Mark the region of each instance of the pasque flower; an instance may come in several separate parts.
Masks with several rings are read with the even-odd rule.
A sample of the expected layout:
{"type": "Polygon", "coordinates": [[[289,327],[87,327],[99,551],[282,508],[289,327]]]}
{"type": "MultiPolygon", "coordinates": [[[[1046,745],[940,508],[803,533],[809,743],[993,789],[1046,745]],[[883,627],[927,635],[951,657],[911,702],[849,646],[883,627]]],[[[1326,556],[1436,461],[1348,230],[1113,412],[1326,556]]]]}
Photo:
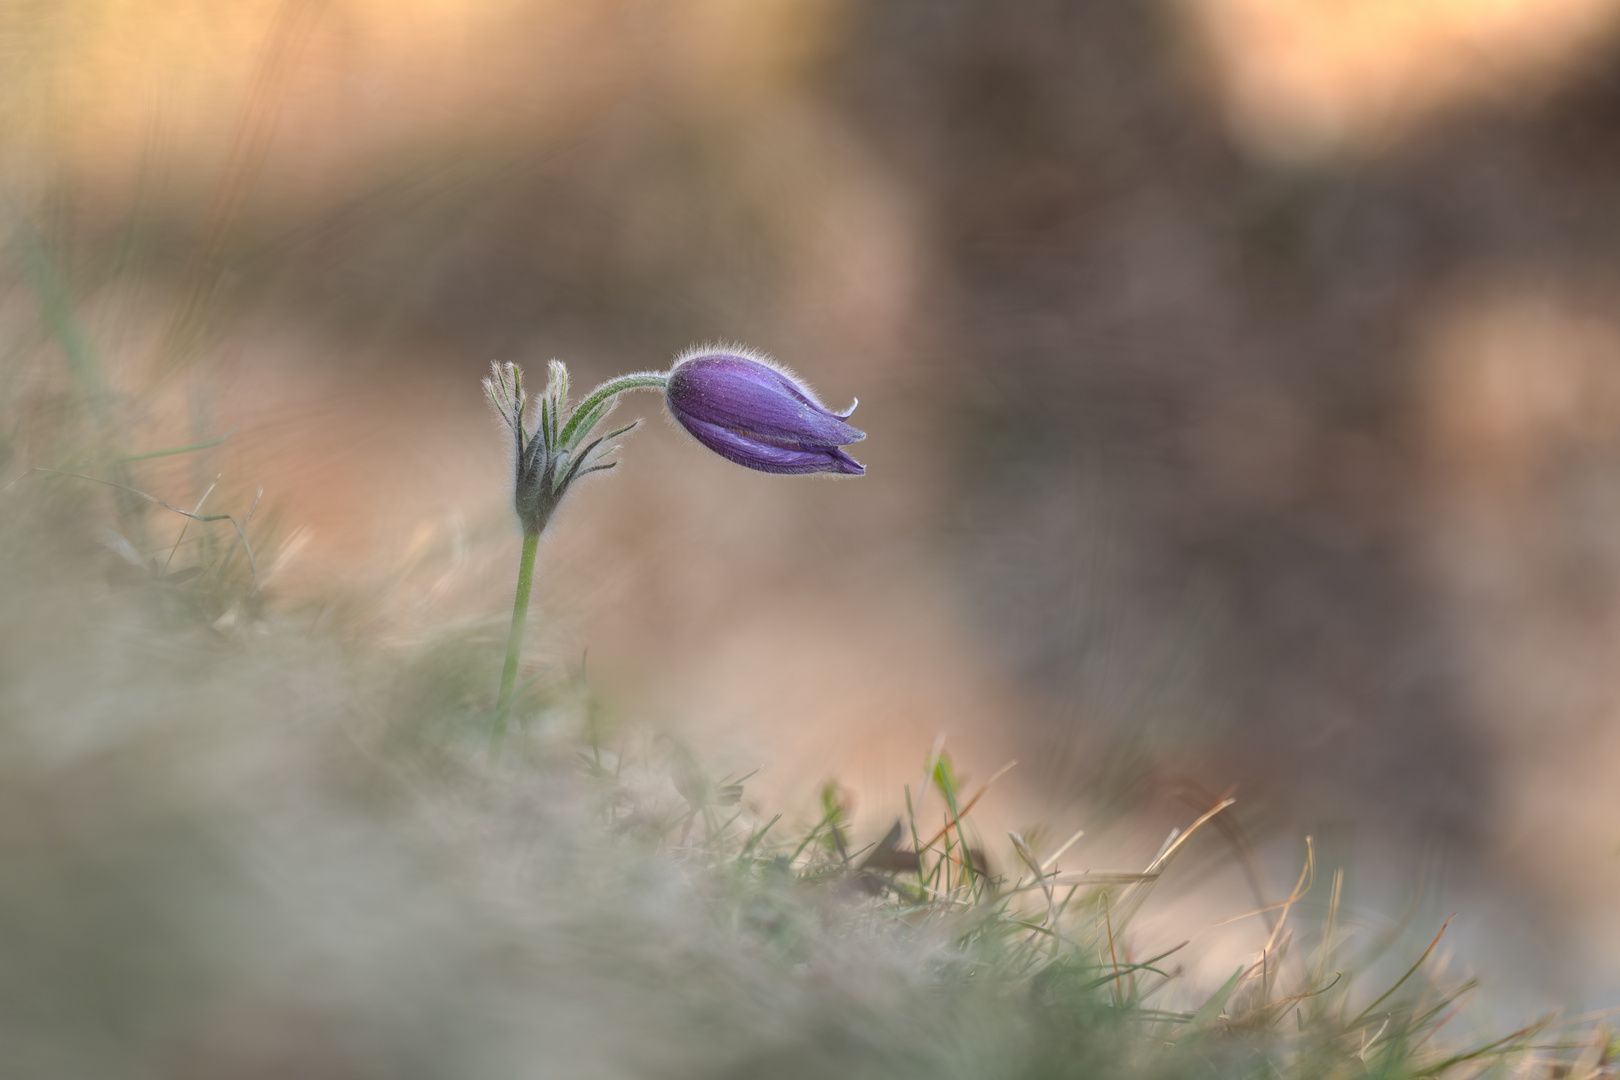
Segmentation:
{"type": "Polygon", "coordinates": [[[545,390],[532,398],[523,385],[521,370],[511,364],[495,364],[484,386],[491,403],[511,433],[514,450],[513,505],[524,535],[512,617],[492,731],[498,745],[513,703],[539,540],[570,487],[587,475],[614,468],[612,441],[635,427],[634,423],[602,435],[594,434],[626,391],[662,389],[672,416],[703,445],[735,463],[761,471],[783,474],[829,472],[862,475],[866,469],[840,448],[865,438],[865,434],[844,422],[855,406],[840,414],[825,408],[807,387],[790,374],[741,349],[702,348],[684,354],[668,372],[650,371],[621,375],[599,385],[577,403],[569,401],[566,365],[552,360],[545,390]]]}
{"type": "Polygon", "coordinates": [[[764,472],[790,474],[825,472],[862,475],[866,469],[840,447],[865,439],[865,433],[844,422],[856,405],[839,414],[823,406],[808,387],[785,371],[741,351],[699,351],[683,356],[669,373],[665,390],[667,407],[677,422],[707,448],[739,465],[764,472]]]}

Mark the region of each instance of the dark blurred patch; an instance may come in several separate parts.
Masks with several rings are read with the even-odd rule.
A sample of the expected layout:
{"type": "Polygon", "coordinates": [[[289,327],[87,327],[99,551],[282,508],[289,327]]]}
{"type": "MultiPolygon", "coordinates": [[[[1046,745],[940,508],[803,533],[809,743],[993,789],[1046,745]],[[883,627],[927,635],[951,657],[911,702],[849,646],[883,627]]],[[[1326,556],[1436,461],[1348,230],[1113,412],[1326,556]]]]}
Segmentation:
{"type": "MultiPolygon", "coordinates": [[[[1427,469],[1415,324],[1460,277],[1486,262],[1615,260],[1616,219],[1596,180],[1615,145],[1602,121],[1614,107],[1612,64],[1592,88],[1527,116],[1468,118],[1382,157],[1299,168],[1272,167],[1236,152],[1173,34],[1142,5],[890,4],[867,12],[848,65],[852,112],[931,210],[942,254],[924,317],[958,394],[943,425],[976,492],[954,513],[955,534],[995,640],[1060,702],[1040,738],[1072,760],[1107,760],[1148,739],[1135,774],[1146,787],[1163,763],[1182,760],[1213,780],[1239,779],[1319,815],[1345,813],[1478,839],[1494,793],[1423,547],[1433,476],[1427,469]],[[1210,595],[1215,626],[1193,645],[1198,723],[1176,722],[1132,704],[1133,687],[1152,678],[1154,642],[1183,634],[1189,596],[1210,595]],[[1101,567],[1096,550],[1118,549],[1101,567]]],[[[1098,766],[1050,771],[1043,781],[1063,791],[1097,781],[1098,766]]]]}

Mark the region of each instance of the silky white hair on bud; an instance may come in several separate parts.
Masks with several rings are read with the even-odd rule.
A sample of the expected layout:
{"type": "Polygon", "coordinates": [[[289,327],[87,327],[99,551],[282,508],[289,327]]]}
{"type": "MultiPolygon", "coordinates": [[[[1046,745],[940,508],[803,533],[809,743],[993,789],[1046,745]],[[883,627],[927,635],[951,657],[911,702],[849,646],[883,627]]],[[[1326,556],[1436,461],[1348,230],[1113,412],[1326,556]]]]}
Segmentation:
{"type": "Polygon", "coordinates": [[[815,405],[842,418],[851,415],[858,405],[858,399],[853,399],[851,406],[841,412],[830,408],[804,378],[763,351],[735,342],[715,341],[692,346],[678,354],[670,369],[670,375],[683,364],[702,357],[716,355],[735,356],[769,368],[795,384],[815,405]]]}

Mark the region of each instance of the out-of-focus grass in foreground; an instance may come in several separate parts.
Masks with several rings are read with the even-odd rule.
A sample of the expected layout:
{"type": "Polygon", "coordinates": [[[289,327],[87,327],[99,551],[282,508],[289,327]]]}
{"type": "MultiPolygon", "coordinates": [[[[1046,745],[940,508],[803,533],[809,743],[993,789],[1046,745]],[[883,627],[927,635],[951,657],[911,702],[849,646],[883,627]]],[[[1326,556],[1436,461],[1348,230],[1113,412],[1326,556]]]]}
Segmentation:
{"type": "MultiPolygon", "coordinates": [[[[747,799],[746,778],[714,777],[678,745],[608,716],[583,680],[547,674],[522,687],[511,736],[491,760],[487,728],[499,643],[466,629],[391,651],[260,599],[257,568],[273,559],[272,540],[241,508],[192,515],[138,496],[141,463],[70,390],[17,376],[0,407],[0,867],[0,1069],[7,1077],[751,1077],[1614,1076],[1612,1035],[1597,1021],[1545,1019],[1505,1034],[1480,1033],[1461,1015],[1472,984],[1441,975],[1430,935],[1366,934],[1340,913],[1341,878],[1307,863],[1286,899],[1251,915],[1268,927],[1261,950],[1215,989],[1181,985],[1175,951],[1147,957],[1132,946],[1132,919],[1180,853],[1209,841],[1230,800],[1218,799],[1143,868],[1058,872],[1067,844],[1042,849],[1015,835],[989,845],[973,832],[970,811],[990,785],[966,789],[937,753],[907,795],[910,813],[877,844],[856,849],[835,787],[815,820],[796,826],[747,799]],[[1369,964],[1404,950],[1394,977],[1372,981],[1369,964]]],[[[88,353],[75,358],[80,384],[95,373],[88,353]]]]}

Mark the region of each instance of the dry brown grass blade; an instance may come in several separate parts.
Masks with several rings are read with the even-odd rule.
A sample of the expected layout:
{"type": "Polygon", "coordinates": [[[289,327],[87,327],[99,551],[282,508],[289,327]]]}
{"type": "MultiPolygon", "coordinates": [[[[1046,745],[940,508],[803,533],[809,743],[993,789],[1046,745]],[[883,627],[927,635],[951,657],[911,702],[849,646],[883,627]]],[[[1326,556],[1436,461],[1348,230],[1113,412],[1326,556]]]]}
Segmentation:
{"type": "Polygon", "coordinates": [[[1210,928],[1217,928],[1233,924],[1250,918],[1284,909],[1290,905],[1287,900],[1277,902],[1261,908],[1257,908],[1228,917],[1209,924],[1210,928]]]}
{"type": "Polygon", "coordinates": [[[1314,883],[1314,844],[1311,836],[1305,838],[1307,850],[1306,862],[1302,868],[1301,875],[1284,906],[1283,914],[1273,927],[1263,951],[1267,953],[1274,951],[1278,938],[1287,922],[1287,918],[1292,906],[1307,894],[1314,883]]]}
{"type": "Polygon", "coordinates": [[[1398,990],[1422,965],[1434,951],[1455,915],[1447,918],[1430,945],[1413,965],[1387,990],[1364,1009],[1348,1027],[1352,1028],[1358,1025],[1372,1013],[1375,1008],[1398,990]]]}
{"type": "Polygon", "coordinates": [[[1153,883],[1161,876],[1165,866],[1185,845],[1189,839],[1218,814],[1235,804],[1235,798],[1229,796],[1222,799],[1166,844],[1137,880],[1122,897],[1118,907],[1122,928],[1140,907],[1153,883]]]}
{"type": "Polygon", "coordinates": [[[1160,853],[1145,871],[1149,873],[1159,870],[1187,841],[1197,831],[1221,812],[1235,804],[1236,799],[1232,797],[1225,797],[1196,820],[1160,853]]]}
{"type": "MultiPolygon", "coordinates": [[[[1265,884],[1265,875],[1253,845],[1244,829],[1235,819],[1229,815],[1215,818],[1214,823],[1235,853],[1256,900],[1256,914],[1268,915],[1280,907],[1269,900],[1269,894],[1265,884]]],[[[1234,795],[1236,788],[1229,788],[1217,798],[1200,785],[1188,778],[1181,782],[1180,798],[1193,811],[1234,795]]]]}
{"type": "Polygon", "coordinates": [[[1107,935],[1110,962],[1113,966],[1114,976],[1111,989],[1116,1008],[1121,1006],[1121,992],[1118,982],[1119,971],[1112,920],[1108,902],[1108,897],[1105,892],[1102,897],[1107,935]]]}
{"type": "Polygon", "coordinates": [[[1154,881],[1160,876],[1160,872],[1090,871],[1080,871],[1067,874],[1050,875],[1045,880],[1054,885],[1095,885],[1136,884],[1154,881]]]}
{"type": "Polygon", "coordinates": [[[1328,961],[1333,949],[1334,940],[1337,929],[1338,917],[1342,894],[1343,870],[1335,870],[1331,887],[1327,914],[1324,926],[1322,941],[1318,953],[1317,971],[1312,981],[1319,984],[1325,976],[1328,961]]]}
{"type": "MultiPolygon", "coordinates": [[[[1342,972],[1335,972],[1331,981],[1316,989],[1303,992],[1263,1004],[1253,1011],[1258,1013],[1276,1006],[1288,1004],[1318,996],[1330,990],[1342,980],[1342,972]]],[[[1280,1013],[1277,1020],[1279,1020],[1287,1013],[1280,1013]]]]}
{"type": "Polygon", "coordinates": [[[1060,857],[1085,835],[1084,828],[1077,830],[1045,859],[1041,861],[1039,870],[1043,873],[1049,872],[1060,857]]]}

